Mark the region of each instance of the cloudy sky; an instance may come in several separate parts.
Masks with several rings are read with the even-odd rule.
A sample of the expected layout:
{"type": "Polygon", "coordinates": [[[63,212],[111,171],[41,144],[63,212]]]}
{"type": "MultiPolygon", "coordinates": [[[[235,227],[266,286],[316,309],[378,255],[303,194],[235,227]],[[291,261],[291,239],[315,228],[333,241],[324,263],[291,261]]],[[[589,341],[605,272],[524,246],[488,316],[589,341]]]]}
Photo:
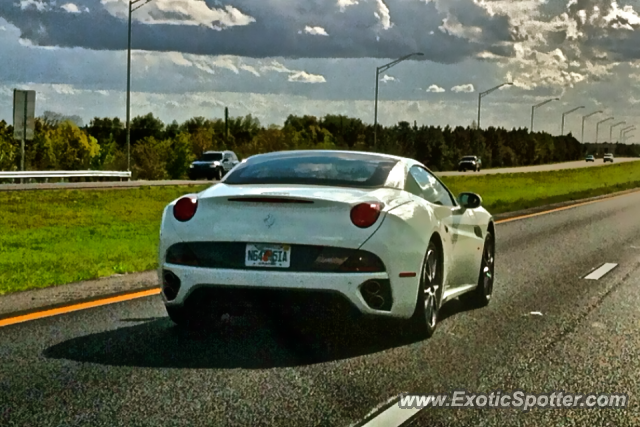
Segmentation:
{"type": "MultiPolygon", "coordinates": [[[[603,110],[586,121],[585,138],[595,140],[596,121],[614,117],[601,125],[600,140],[609,138],[609,125],[627,122],[616,129],[637,123],[640,94],[640,0],[369,0],[152,0],[133,13],[132,38],[132,115],[152,112],[165,121],[184,120],[193,116],[222,117],[226,105],[232,116],[254,114],[265,124],[281,124],[288,114],[345,114],[372,123],[376,67],[417,51],[425,54],[390,68],[380,76],[379,122],[388,125],[403,120],[423,124],[468,126],[477,116],[478,93],[507,81],[515,83],[483,98],[482,126],[529,127],[531,106],[551,98],[561,98],[536,110],[535,129],[560,134],[561,114],[578,106],[586,107],[568,116],[565,129],[580,138],[581,115],[603,110]]],[[[86,123],[95,116],[125,116],[127,18],[128,0],[0,0],[0,118],[11,122],[12,88],[37,90],[37,114],[50,110],[68,115],[80,115],[86,123]]]]}

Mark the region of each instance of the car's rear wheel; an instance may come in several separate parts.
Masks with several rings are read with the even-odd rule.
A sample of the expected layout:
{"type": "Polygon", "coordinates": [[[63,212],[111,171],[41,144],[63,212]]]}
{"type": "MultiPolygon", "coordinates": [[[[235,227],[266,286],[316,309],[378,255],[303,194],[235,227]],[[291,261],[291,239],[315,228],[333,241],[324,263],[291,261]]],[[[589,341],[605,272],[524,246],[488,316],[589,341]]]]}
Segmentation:
{"type": "Polygon", "coordinates": [[[433,238],[429,245],[423,262],[417,300],[414,313],[409,321],[408,335],[417,339],[430,338],[433,334],[437,326],[438,316],[442,293],[442,258],[441,251],[433,238]]]}
{"type": "Polygon", "coordinates": [[[464,302],[473,307],[484,307],[488,305],[492,297],[494,280],[495,258],[495,244],[493,236],[491,232],[488,232],[485,239],[479,276],[478,284],[474,291],[464,295],[461,298],[464,302]]]}

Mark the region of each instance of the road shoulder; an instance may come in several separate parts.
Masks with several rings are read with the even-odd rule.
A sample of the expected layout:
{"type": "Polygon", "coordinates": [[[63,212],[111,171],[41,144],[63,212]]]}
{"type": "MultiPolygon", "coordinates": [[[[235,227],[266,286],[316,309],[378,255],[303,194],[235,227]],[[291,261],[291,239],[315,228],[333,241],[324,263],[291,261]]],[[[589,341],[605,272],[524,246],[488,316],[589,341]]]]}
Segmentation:
{"type": "Polygon", "coordinates": [[[56,308],[79,303],[97,300],[155,288],[159,287],[157,272],[154,270],[143,272],[111,276],[99,279],[83,281],[40,289],[11,293],[0,297],[0,320],[42,310],[56,308]]]}

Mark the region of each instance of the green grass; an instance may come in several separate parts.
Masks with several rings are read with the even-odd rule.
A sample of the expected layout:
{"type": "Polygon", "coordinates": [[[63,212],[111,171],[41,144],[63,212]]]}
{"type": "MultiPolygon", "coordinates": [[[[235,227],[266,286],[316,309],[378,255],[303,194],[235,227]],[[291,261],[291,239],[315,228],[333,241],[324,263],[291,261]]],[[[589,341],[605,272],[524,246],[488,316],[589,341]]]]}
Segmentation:
{"type": "Polygon", "coordinates": [[[155,267],[160,222],[163,208],[171,201],[186,193],[197,192],[208,186],[149,187],[117,190],[59,190],[0,192],[0,295],[11,292],[62,284],[121,273],[149,270],[155,267]]]}
{"type": "MultiPolygon", "coordinates": [[[[166,204],[183,194],[200,191],[209,185],[200,186],[150,187],[115,190],[63,190],[0,192],[0,294],[36,288],[40,288],[127,272],[145,271],[156,267],[156,252],[161,214],[166,204]]],[[[457,194],[463,191],[477,192],[483,197],[486,208],[494,214],[544,205],[551,203],[595,196],[640,186],[640,163],[631,162],[603,167],[548,172],[444,177],[443,181],[457,194]]]]}
{"type": "Polygon", "coordinates": [[[443,181],[456,195],[463,191],[471,191],[481,195],[486,209],[495,214],[542,206],[553,203],[582,199],[634,188],[640,187],[640,162],[627,162],[603,167],[583,168],[555,171],[509,174],[501,174],[469,176],[452,176],[442,177],[443,181]]]}

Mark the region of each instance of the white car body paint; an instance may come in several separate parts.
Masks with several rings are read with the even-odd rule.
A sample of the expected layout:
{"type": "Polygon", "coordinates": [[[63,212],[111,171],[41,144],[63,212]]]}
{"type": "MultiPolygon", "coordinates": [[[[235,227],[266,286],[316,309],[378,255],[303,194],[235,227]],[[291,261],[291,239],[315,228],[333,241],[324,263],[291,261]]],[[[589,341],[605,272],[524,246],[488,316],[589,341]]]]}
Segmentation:
{"type": "Polygon", "coordinates": [[[179,222],[173,217],[172,210],[177,200],[170,203],[163,212],[158,253],[158,272],[161,284],[163,269],[170,270],[180,278],[182,285],[176,298],[168,302],[163,293],[165,305],[182,305],[195,285],[253,286],[290,289],[331,290],[341,293],[363,314],[408,319],[415,311],[423,260],[430,240],[435,233],[441,237],[444,253],[444,293],[441,303],[474,289],[478,282],[483,244],[492,217],[484,208],[468,209],[436,205],[404,190],[406,175],[411,166],[423,164],[411,159],[390,156],[400,161],[389,175],[385,188],[365,189],[299,185],[227,185],[224,180],[197,194],[198,206],[195,216],[187,222],[179,222]],[[175,243],[207,241],[323,245],[366,250],[375,254],[383,261],[387,271],[372,273],[300,272],[281,270],[219,269],[170,264],[165,262],[166,250],[175,243]],[[390,279],[393,304],[390,311],[375,310],[366,304],[359,291],[359,286],[368,279],[390,279]],[[375,224],[362,230],[351,223],[349,210],[358,203],[371,201],[384,203],[383,211],[375,224]],[[314,204],[271,204],[227,201],[229,197],[256,196],[263,195],[313,200],[314,204]],[[399,277],[400,272],[416,272],[416,277],[399,277]]]}

